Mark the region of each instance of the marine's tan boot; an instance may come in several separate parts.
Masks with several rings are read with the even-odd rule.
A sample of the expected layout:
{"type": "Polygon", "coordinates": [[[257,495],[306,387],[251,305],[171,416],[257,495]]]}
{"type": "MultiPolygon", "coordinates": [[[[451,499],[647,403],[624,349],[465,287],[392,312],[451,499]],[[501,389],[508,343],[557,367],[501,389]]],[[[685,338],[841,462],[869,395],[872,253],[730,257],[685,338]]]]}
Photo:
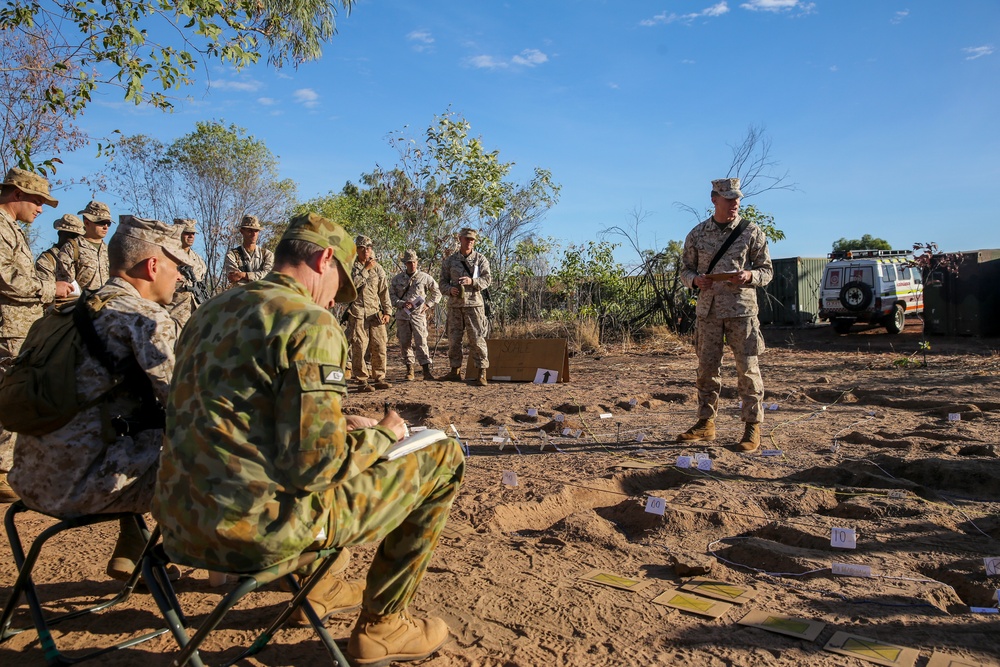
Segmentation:
{"type": "Polygon", "coordinates": [[[744,433],[742,439],[736,446],[738,451],[751,452],[759,448],[761,439],[761,423],[746,423],[744,433]]]}
{"type": "Polygon", "coordinates": [[[6,473],[0,473],[0,503],[12,503],[20,499],[8,482],[6,473]]]}
{"type": "Polygon", "coordinates": [[[386,389],[391,388],[392,384],[390,383],[383,377],[375,379],[372,385],[375,389],[383,390],[386,389]]]}
{"type": "Polygon", "coordinates": [[[352,368],[348,368],[344,370],[344,380],[348,380],[352,378],[352,368]]]}
{"type": "Polygon", "coordinates": [[[440,379],[444,381],[462,381],[461,371],[461,367],[452,367],[450,372],[440,379]]]}
{"type": "Polygon", "coordinates": [[[480,386],[487,386],[487,372],[485,368],[480,368],[478,371],[478,376],[474,383],[475,385],[480,386]]]}
{"type": "Polygon", "coordinates": [[[449,629],[441,618],[417,619],[404,612],[377,617],[363,611],[349,638],[347,650],[351,664],[372,667],[382,667],[392,662],[421,660],[435,653],[449,638],[449,629]]]}
{"type": "Polygon", "coordinates": [[[423,377],[423,381],[431,381],[435,380],[435,379],[432,373],[430,363],[421,365],[423,377]]]}
{"type": "Polygon", "coordinates": [[[111,558],[106,566],[106,573],[109,577],[121,581],[128,581],[139,561],[146,542],[134,519],[130,517],[120,519],[120,533],[111,558]]]}
{"type": "Polygon", "coordinates": [[[409,381],[413,381],[415,379],[414,372],[414,368],[412,364],[406,364],[406,371],[405,380],[409,381]]]}
{"type": "MultiPolygon", "coordinates": [[[[364,583],[359,581],[352,581],[341,578],[338,574],[328,571],[322,580],[318,582],[313,590],[309,592],[307,598],[322,622],[334,615],[348,612],[360,608],[363,599],[364,583]]],[[[309,625],[309,621],[303,609],[299,607],[293,613],[289,620],[290,624],[297,626],[304,627],[309,625]]],[[[332,569],[336,569],[336,562],[332,569]]]]}
{"type": "Polygon", "coordinates": [[[695,425],[683,433],[679,434],[676,439],[677,442],[703,442],[714,441],[716,438],[716,431],[714,421],[710,419],[699,419],[695,425]]]}

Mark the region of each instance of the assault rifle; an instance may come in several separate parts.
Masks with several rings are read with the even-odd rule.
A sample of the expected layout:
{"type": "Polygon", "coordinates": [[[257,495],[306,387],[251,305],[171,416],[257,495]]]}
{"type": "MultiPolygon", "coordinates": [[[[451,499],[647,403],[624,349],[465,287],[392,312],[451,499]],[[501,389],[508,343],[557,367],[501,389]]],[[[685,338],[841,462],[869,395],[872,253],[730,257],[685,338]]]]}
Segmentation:
{"type": "Polygon", "coordinates": [[[192,267],[188,265],[181,265],[179,268],[181,275],[185,278],[186,284],[177,290],[183,292],[190,292],[194,298],[195,305],[199,306],[205,302],[210,298],[205,282],[196,280],[192,267]]]}

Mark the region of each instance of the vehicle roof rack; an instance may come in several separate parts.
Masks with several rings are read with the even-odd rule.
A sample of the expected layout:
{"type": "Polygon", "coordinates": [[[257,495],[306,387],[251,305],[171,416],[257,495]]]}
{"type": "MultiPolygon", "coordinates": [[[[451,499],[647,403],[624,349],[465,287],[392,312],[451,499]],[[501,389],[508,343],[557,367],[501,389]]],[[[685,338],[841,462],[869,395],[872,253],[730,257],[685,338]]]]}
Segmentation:
{"type": "Polygon", "coordinates": [[[858,250],[834,251],[828,254],[828,258],[833,260],[884,257],[901,257],[913,254],[911,250],[885,250],[864,249],[858,250]]]}

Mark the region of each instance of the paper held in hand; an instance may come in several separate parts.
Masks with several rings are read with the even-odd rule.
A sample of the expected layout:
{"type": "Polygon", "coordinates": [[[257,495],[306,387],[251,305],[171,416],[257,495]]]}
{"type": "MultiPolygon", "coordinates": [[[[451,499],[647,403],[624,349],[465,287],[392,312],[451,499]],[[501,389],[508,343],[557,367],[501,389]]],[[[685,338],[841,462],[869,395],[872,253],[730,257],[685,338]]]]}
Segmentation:
{"type": "Polygon", "coordinates": [[[380,456],[380,460],[386,460],[391,461],[405,455],[419,450],[429,445],[449,437],[443,431],[435,429],[428,429],[416,433],[393,444],[380,456]]]}
{"type": "Polygon", "coordinates": [[[727,281],[734,276],[739,274],[736,272],[732,272],[728,273],[719,273],[707,274],[704,276],[714,281],[727,281]]]}

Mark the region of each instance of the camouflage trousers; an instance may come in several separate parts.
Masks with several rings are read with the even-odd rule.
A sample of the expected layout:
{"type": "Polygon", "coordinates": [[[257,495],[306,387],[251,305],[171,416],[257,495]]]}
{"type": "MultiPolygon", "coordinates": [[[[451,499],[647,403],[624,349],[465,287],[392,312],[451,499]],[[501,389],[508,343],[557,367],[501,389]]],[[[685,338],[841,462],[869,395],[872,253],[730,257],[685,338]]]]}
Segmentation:
{"type": "Polygon", "coordinates": [[[346,333],[350,345],[351,363],[353,377],[359,380],[364,380],[370,377],[376,381],[384,379],[386,372],[387,342],[387,333],[386,326],[381,323],[381,317],[378,313],[364,318],[349,317],[348,325],[346,333]],[[365,363],[365,356],[370,347],[371,368],[365,363]]]}
{"type": "MultiPolygon", "coordinates": [[[[5,474],[10,471],[13,464],[13,455],[17,434],[3,429],[0,424],[0,474],[5,474]]],[[[13,362],[14,358],[19,354],[24,338],[0,338],[0,379],[4,376],[7,370],[13,362]]]]}
{"type": "Polygon", "coordinates": [[[326,532],[328,539],[324,546],[350,547],[381,540],[367,575],[362,607],[371,614],[381,615],[404,611],[412,600],[437,544],[464,475],[464,458],[460,444],[456,440],[447,439],[392,461],[383,461],[335,487],[333,505],[326,532]]]}
{"type": "Polygon", "coordinates": [[[470,350],[470,355],[476,368],[488,368],[489,364],[486,338],[487,323],[483,306],[476,307],[465,307],[449,308],[447,322],[447,332],[449,343],[449,360],[451,368],[461,368],[463,356],[462,341],[464,333],[467,337],[470,350]]]}
{"type": "Polygon", "coordinates": [[[171,317],[177,324],[179,329],[182,329],[193,313],[196,308],[193,295],[189,292],[176,292],[172,302],[166,307],[171,317]]]}
{"type": "Polygon", "coordinates": [[[718,409],[718,401],[721,388],[721,364],[724,352],[724,343],[728,343],[733,354],[737,373],[737,391],[742,401],[742,420],[747,423],[761,423],[763,419],[762,401],[764,393],[758,358],[764,350],[764,344],[756,317],[741,317],[737,318],[699,318],[696,327],[696,351],[699,360],[696,385],[699,399],[699,419],[715,419],[718,409]]]}
{"type": "Polygon", "coordinates": [[[397,335],[400,345],[400,357],[407,366],[414,364],[414,358],[420,366],[431,363],[429,352],[427,323],[425,315],[410,320],[396,319],[397,335]]]}

